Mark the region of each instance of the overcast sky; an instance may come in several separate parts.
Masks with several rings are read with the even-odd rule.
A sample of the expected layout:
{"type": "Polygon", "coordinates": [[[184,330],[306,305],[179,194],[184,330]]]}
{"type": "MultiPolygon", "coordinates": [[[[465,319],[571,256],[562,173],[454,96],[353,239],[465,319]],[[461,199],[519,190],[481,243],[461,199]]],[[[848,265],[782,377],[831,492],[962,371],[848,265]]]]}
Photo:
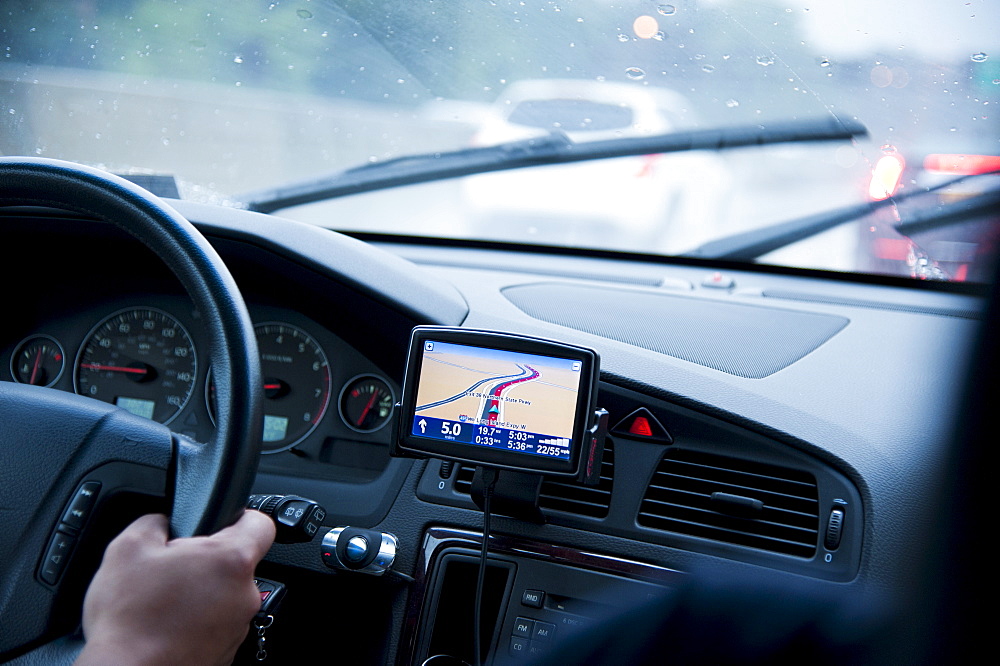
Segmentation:
{"type": "MultiPolygon", "coordinates": [[[[808,44],[831,57],[857,57],[867,53],[895,51],[902,47],[925,56],[951,58],[983,52],[992,58],[1000,58],[997,46],[1000,41],[1000,0],[769,0],[774,4],[791,9],[800,15],[808,44]]],[[[711,0],[728,4],[744,0],[711,0]]]]}
{"type": "MultiPolygon", "coordinates": [[[[801,20],[807,44],[815,50],[833,58],[853,58],[867,54],[898,51],[900,47],[934,59],[970,56],[975,53],[985,53],[992,58],[1000,58],[1000,0],[763,0],[770,4],[792,10],[801,20]]],[[[719,5],[746,4],[749,0],[699,0],[703,3],[719,5]]]]}

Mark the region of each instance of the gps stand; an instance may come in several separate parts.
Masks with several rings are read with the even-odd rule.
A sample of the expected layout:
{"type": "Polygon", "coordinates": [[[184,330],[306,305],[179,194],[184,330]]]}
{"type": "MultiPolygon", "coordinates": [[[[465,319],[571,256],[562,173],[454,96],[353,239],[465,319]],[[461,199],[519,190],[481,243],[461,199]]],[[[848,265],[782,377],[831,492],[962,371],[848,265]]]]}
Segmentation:
{"type": "Polygon", "coordinates": [[[599,357],[594,350],[553,341],[495,332],[443,327],[416,327],[412,331],[402,393],[394,425],[392,455],[438,458],[476,465],[470,495],[484,515],[473,622],[473,664],[478,666],[484,656],[480,640],[482,599],[490,538],[490,519],[493,512],[534,523],[546,522],[538,504],[544,476],[571,478],[593,486],[598,482],[609,413],[596,409],[599,357]]]}
{"type": "MultiPolygon", "coordinates": [[[[537,474],[505,470],[501,472],[494,472],[496,480],[492,493],[492,512],[533,523],[542,524],[546,520],[539,507],[539,497],[543,476],[537,474]]],[[[484,492],[487,483],[484,479],[486,472],[482,466],[477,466],[470,489],[470,496],[478,508],[485,511],[484,492]]]]}

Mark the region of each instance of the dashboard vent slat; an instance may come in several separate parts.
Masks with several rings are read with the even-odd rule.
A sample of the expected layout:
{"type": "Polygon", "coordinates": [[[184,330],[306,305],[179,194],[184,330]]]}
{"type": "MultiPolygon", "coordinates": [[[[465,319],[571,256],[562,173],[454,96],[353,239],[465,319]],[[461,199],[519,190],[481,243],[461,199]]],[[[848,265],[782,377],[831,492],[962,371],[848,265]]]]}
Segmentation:
{"type": "Polygon", "coordinates": [[[671,449],[659,465],[642,500],[637,519],[640,526],[800,557],[813,557],[819,536],[819,508],[817,484],[813,476],[803,471],[679,449],[671,449]],[[734,497],[761,509],[742,514],[718,502],[719,495],[734,497]]]}
{"type": "MultiPolygon", "coordinates": [[[[605,518],[609,510],[612,492],[614,468],[612,444],[610,440],[606,442],[598,486],[586,486],[570,481],[559,481],[546,479],[541,486],[539,504],[542,509],[596,518],[605,518]]],[[[458,493],[469,494],[474,473],[474,467],[462,465],[458,470],[455,482],[455,489],[458,493]]]]}

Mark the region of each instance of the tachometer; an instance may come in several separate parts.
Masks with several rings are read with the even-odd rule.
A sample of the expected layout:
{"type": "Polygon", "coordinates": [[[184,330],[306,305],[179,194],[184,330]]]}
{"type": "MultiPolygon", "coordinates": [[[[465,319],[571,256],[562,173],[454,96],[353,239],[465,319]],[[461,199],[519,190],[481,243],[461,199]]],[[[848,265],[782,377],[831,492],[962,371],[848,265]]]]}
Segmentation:
{"type": "Polygon", "coordinates": [[[166,424],[173,420],[186,405],[192,393],[197,373],[196,351],[189,334],[175,318],[165,312],[150,308],[134,308],[116,312],[98,324],[88,335],[77,356],[75,382],[75,392],[119,406],[135,414],[166,424]]]}
{"type": "MultiPolygon", "coordinates": [[[[254,326],[260,354],[265,397],[262,453],[274,453],[291,448],[313,432],[326,412],[330,396],[331,372],[325,352],[313,338],[300,328],[286,323],[268,322],[254,326]]],[[[214,420],[214,386],[210,375],[207,390],[207,397],[210,414],[214,420]]]]}

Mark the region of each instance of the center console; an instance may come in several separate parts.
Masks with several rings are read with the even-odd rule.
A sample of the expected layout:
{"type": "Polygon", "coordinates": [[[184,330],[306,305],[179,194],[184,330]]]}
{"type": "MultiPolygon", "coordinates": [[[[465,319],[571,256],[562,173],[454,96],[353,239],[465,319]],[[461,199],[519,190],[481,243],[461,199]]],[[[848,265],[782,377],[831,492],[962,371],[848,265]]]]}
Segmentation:
{"type": "MultiPolygon", "coordinates": [[[[491,536],[481,615],[482,657],[483,665],[508,666],[530,663],[549,652],[559,642],[564,641],[628,607],[669,594],[670,586],[682,582],[682,572],[604,555],[505,536],[491,536]]],[[[475,532],[438,527],[426,531],[418,565],[415,587],[408,616],[417,619],[408,629],[404,646],[405,664],[442,666],[473,663],[473,603],[482,534],[475,532]]]]}

